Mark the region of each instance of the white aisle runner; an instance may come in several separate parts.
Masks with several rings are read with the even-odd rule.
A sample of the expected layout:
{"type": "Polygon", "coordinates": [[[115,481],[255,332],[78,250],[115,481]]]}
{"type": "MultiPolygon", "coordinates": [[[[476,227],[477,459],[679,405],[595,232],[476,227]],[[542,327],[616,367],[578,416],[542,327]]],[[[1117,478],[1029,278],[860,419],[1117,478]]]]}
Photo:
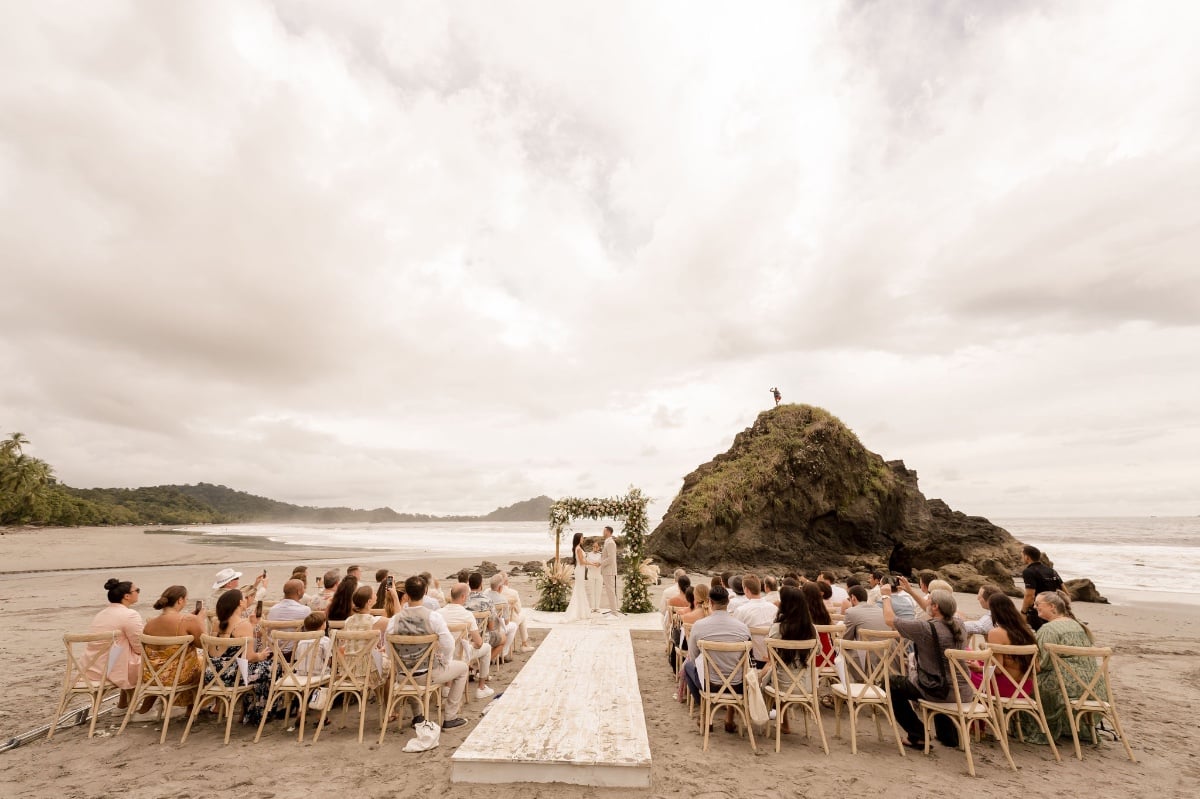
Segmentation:
{"type": "Polygon", "coordinates": [[[451,782],[470,783],[551,782],[612,787],[649,787],[651,758],[630,634],[623,626],[585,625],[555,627],[516,677],[452,757],[451,782]]]}

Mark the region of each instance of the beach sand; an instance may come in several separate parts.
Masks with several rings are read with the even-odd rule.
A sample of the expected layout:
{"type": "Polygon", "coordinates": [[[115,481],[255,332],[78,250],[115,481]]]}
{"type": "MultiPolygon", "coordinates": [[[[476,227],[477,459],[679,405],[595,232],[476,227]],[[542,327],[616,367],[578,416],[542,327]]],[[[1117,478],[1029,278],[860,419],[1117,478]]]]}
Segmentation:
{"type": "MultiPolygon", "coordinates": [[[[1063,745],[1063,764],[1055,764],[1047,747],[1013,744],[1017,773],[1008,768],[998,747],[986,741],[975,747],[978,780],[968,778],[962,753],[936,746],[929,757],[912,751],[902,760],[889,737],[877,742],[871,725],[860,735],[858,755],[850,755],[848,741],[834,737],[832,712],[825,714],[830,756],[800,734],[786,735],[779,755],[764,741],[755,755],[743,738],[716,731],[707,754],[685,706],[673,702],[674,679],[667,665],[660,634],[632,633],[653,760],[651,789],[633,794],[657,797],[717,797],[876,794],[903,797],[964,789],[1029,797],[1192,796],[1200,775],[1200,726],[1200,614],[1194,606],[1158,603],[1119,606],[1079,605],[1075,611],[1092,626],[1102,644],[1116,647],[1113,678],[1123,720],[1139,762],[1130,763],[1118,743],[1104,742],[1098,750],[1086,745],[1082,763],[1063,745]],[[1154,698],[1167,688],[1170,700],[1154,698]]],[[[375,706],[369,708],[367,741],[357,744],[354,711],[343,730],[340,710],[317,745],[297,743],[278,722],[269,724],[260,743],[253,744],[253,729],[235,727],[229,747],[222,745],[217,723],[198,724],[184,747],[178,743],[184,724],[173,721],[167,745],[158,746],[158,723],[134,724],[122,734],[86,739],[86,726],[68,729],[0,754],[0,795],[34,797],[204,797],[240,794],[267,797],[335,791],[361,797],[490,795],[493,799],[618,795],[619,790],[560,785],[464,786],[449,783],[449,758],[475,724],[444,732],[438,749],[414,755],[401,751],[411,732],[391,732],[379,747],[375,706]]],[[[439,577],[486,560],[506,563],[527,558],[443,558],[414,562],[376,551],[283,547],[264,540],[203,539],[190,535],[145,533],[142,528],[87,528],[8,532],[0,538],[0,738],[1,742],[48,722],[59,692],[63,665],[62,633],[84,631],[93,615],[106,604],[102,585],[107,578],[130,579],[145,590],[137,609],[149,618],[153,601],[167,584],[186,584],[193,598],[208,597],[214,573],[227,565],[251,575],[265,567],[272,576],[273,595],[294,564],[308,564],[311,577],[330,567],[359,563],[368,577],[381,566],[402,574],[428,569],[439,577]]],[[[494,686],[500,692],[529,656],[517,655],[494,686]]],[[[536,595],[529,578],[514,577],[513,584],[531,606],[536,595]]],[[[121,719],[113,714],[100,719],[97,730],[108,734],[121,719]]],[[[972,596],[959,595],[960,607],[969,615],[979,610],[972,596]]],[[[464,708],[469,722],[477,721],[483,704],[471,701],[464,708]]]]}

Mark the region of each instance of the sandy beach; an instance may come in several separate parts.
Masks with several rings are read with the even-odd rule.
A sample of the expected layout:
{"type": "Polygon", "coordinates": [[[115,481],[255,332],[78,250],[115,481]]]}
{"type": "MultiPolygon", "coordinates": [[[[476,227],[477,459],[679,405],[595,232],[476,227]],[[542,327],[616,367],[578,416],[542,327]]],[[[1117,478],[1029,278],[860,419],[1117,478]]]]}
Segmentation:
{"type": "MultiPolygon", "coordinates": [[[[996,745],[985,742],[977,747],[978,780],[967,778],[963,754],[936,746],[930,757],[911,752],[902,760],[891,740],[861,735],[858,755],[850,755],[848,741],[834,737],[832,712],[826,711],[830,756],[802,735],[788,736],[779,755],[768,745],[753,753],[744,739],[718,732],[706,754],[685,706],[673,702],[673,677],[664,658],[661,636],[649,632],[632,634],[653,761],[652,786],[643,796],[846,795],[886,792],[891,796],[915,796],[952,787],[1023,796],[1189,796],[1200,777],[1200,734],[1194,720],[1200,708],[1200,618],[1195,606],[1147,603],[1123,605],[1079,605],[1076,613],[1090,623],[1100,643],[1116,647],[1113,679],[1121,714],[1139,762],[1130,763],[1117,743],[1085,748],[1082,763],[1063,747],[1063,764],[1055,764],[1047,748],[1014,744],[1015,773],[1009,769],[996,745]],[[1162,687],[1170,687],[1170,700],[1153,698],[1162,687]]],[[[0,754],[0,791],[30,797],[197,797],[249,792],[262,798],[333,789],[362,797],[388,797],[403,793],[434,796],[490,795],[502,799],[615,795],[617,790],[558,785],[462,786],[449,782],[449,757],[475,726],[482,704],[468,701],[464,712],[469,724],[443,734],[440,748],[411,755],[401,750],[410,734],[390,734],[383,746],[356,743],[355,729],[342,729],[340,711],[317,745],[299,744],[277,724],[268,725],[262,741],[254,745],[252,730],[235,727],[230,747],[222,746],[216,723],[198,725],[183,748],[174,723],[167,744],[159,747],[157,723],[134,724],[120,736],[109,734],[120,718],[102,717],[93,741],[78,727],[0,754]]],[[[140,527],[9,531],[0,538],[0,659],[0,742],[47,723],[58,695],[63,664],[61,634],[82,631],[106,602],[101,585],[111,576],[145,587],[137,609],[149,618],[154,598],[169,584],[186,584],[193,598],[208,597],[214,572],[228,565],[251,574],[264,567],[272,576],[273,594],[294,564],[308,564],[311,574],[357,562],[368,576],[382,566],[402,574],[428,569],[439,577],[486,559],[508,564],[482,551],[475,557],[407,561],[376,551],[285,547],[263,540],[202,539],[193,535],[146,533],[140,527]]],[[[529,656],[518,655],[495,686],[500,692],[529,656]]],[[[530,579],[517,577],[512,582],[530,605],[536,597],[530,579]]],[[[960,608],[969,616],[979,611],[973,597],[959,595],[960,608]]],[[[371,707],[367,729],[378,723],[371,707]]]]}

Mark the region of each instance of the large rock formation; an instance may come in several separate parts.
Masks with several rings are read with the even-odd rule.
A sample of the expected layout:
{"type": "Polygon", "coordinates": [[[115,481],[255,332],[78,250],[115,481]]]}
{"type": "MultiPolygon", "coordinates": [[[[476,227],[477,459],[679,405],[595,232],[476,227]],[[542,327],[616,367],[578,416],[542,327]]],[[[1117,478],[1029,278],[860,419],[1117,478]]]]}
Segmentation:
{"type": "Polygon", "coordinates": [[[664,563],[698,569],[745,568],[813,571],[827,567],[843,573],[882,568],[906,574],[931,568],[961,591],[974,591],[984,582],[993,582],[1016,594],[1012,573],[1020,569],[1020,544],[1008,532],[980,517],[957,513],[940,500],[927,500],[918,489],[916,473],[899,461],[888,462],[866,449],[840,420],[818,407],[786,404],[760,414],[754,425],[737,435],[731,448],[689,474],[664,518],[648,539],[648,552],[664,563]]]}

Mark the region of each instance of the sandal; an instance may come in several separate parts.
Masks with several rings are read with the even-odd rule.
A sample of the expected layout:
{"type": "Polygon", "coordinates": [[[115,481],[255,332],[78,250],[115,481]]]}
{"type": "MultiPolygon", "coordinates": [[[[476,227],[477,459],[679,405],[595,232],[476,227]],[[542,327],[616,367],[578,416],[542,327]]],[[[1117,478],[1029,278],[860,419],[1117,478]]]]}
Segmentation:
{"type": "Polygon", "coordinates": [[[921,740],[914,742],[911,741],[906,738],[906,739],[902,741],[903,746],[910,749],[924,751],[925,747],[925,741],[921,740]]]}

